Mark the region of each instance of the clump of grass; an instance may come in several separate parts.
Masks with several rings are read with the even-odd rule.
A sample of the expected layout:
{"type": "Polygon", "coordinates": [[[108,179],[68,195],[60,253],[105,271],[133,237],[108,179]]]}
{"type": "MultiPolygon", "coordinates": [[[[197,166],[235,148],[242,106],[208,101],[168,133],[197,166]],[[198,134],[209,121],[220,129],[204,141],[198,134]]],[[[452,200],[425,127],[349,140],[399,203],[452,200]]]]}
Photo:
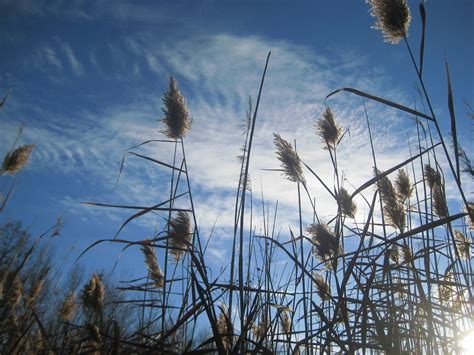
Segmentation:
{"type": "MultiPolygon", "coordinates": [[[[391,182],[388,177],[385,176],[378,181],[379,190],[384,206],[384,210],[387,216],[388,221],[402,232],[404,231],[406,223],[405,218],[405,212],[403,206],[397,198],[396,194],[391,182]]],[[[377,171],[377,175],[381,173],[377,171]]]]}
{"type": "Polygon", "coordinates": [[[469,237],[460,231],[455,229],[454,234],[454,238],[456,245],[460,258],[467,259],[465,260],[470,260],[471,256],[471,248],[473,243],[472,242],[469,237]]]}
{"type": "Polygon", "coordinates": [[[180,91],[176,80],[171,76],[169,83],[169,88],[167,92],[166,91],[163,98],[164,108],[162,108],[165,115],[162,120],[165,124],[165,127],[163,131],[166,136],[173,139],[183,138],[192,125],[192,119],[189,113],[185,98],[183,96],[180,91]]]}
{"type": "Polygon", "coordinates": [[[175,261],[179,261],[183,256],[188,248],[192,235],[191,225],[189,215],[185,212],[179,211],[176,217],[170,220],[170,228],[169,237],[170,245],[172,248],[170,252],[174,255],[175,261]]]}
{"type": "Polygon", "coordinates": [[[83,290],[82,297],[83,304],[86,309],[91,309],[97,314],[101,313],[104,300],[105,296],[105,287],[102,281],[100,276],[94,273],[93,273],[89,281],[85,286],[83,290]]]}
{"type": "Polygon", "coordinates": [[[326,145],[325,149],[335,149],[339,141],[341,134],[342,129],[336,122],[332,110],[327,106],[321,117],[317,122],[316,125],[318,135],[321,137],[322,141],[326,145]]]}
{"type": "Polygon", "coordinates": [[[284,140],[279,134],[274,133],[274,139],[273,141],[276,148],[276,153],[279,160],[280,160],[283,171],[284,176],[289,180],[293,182],[300,182],[304,184],[305,180],[301,163],[299,156],[288,141],[284,140]]]}
{"type": "Polygon", "coordinates": [[[357,211],[357,206],[345,188],[341,188],[339,191],[337,198],[338,202],[339,205],[342,213],[349,217],[354,218],[357,211]]]}
{"type": "Polygon", "coordinates": [[[335,260],[339,256],[341,251],[339,243],[336,237],[330,229],[327,224],[317,223],[319,224],[312,224],[307,228],[307,232],[310,234],[314,245],[313,248],[313,252],[323,263],[324,261],[329,268],[331,265],[331,260],[335,260]]]}
{"type": "Polygon", "coordinates": [[[147,266],[149,273],[150,277],[153,281],[156,288],[162,288],[164,285],[164,275],[157,261],[156,255],[152,246],[148,244],[144,244],[141,249],[145,257],[145,262],[147,266]]]}
{"type": "Polygon", "coordinates": [[[16,149],[6,155],[3,162],[2,169],[0,169],[0,175],[5,174],[13,175],[21,170],[27,163],[34,146],[35,145],[23,145],[16,149]]]}
{"type": "Polygon", "coordinates": [[[399,43],[401,39],[408,35],[408,31],[411,20],[411,13],[406,0],[367,0],[365,1],[371,5],[371,10],[370,12],[372,16],[377,18],[377,22],[373,28],[383,32],[385,42],[395,44],[399,43]]]}

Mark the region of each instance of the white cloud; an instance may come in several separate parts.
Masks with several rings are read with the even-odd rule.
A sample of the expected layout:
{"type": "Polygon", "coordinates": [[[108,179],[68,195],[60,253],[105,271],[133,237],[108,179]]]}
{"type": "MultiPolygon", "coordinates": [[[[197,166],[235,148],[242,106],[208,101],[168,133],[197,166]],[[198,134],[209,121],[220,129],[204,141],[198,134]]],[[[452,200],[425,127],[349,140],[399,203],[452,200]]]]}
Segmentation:
{"type": "Polygon", "coordinates": [[[82,75],[84,73],[84,69],[83,66],[77,58],[73,50],[69,44],[59,41],[60,45],[69,63],[74,74],[78,76],[82,75]]]}
{"type": "MultiPolygon", "coordinates": [[[[328,153],[323,149],[314,127],[324,108],[324,97],[337,87],[352,86],[405,103],[406,97],[385,86],[383,74],[379,68],[372,68],[363,56],[353,53],[327,58],[315,54],[307,48],[282,41],[273,41],[258,37],[220,34],[207,36],[199,35],[184,39],[156,43],[147,36],[128,37],[109,46],[116,52],[111,62],[121,67],[126,63],[135,63],[137,72],[151,71],[156,74],[163,88],[169,72],[178,78],[194,119],[193,127],[185,140],[189,169],[198,218],[203,235],[207,234],[217,218],[219,227],[209,253],[220,259],[224,251],[214,248],[229,237],[229,229],[233,224],[234,197],[239,173],[239,164],[236,158],[243,141],[238,125],[245,113],[249,94],[255,100],[267,50],[272,52],[257,120],[251,160],[251,174],[255,201],[260,200],[260,185],[267,199],[279,202],[279,224],[285,228],[298,222],[296,185],[284,179],[280,173],[261,170],[268,168],[279,168],[272,141],[275,131],[291,142],[296,138],[299,155],[332,187],[334,176],[328,153]]],[[[134,144],[160,137],[155,119],[160,116],[160,100],[154,95],[131,91],[129,96],[140,98],[92,112],[78,112],[70,117],[52,118],[28,126],[24,137],[37,144],[35,166],[41,169],[50,169],[91,182],[105,189],[98,202],[150,204],[166,199],[169,172],[139,159],[127,159],[121,182],[116,189],[112,189],[124,150],[134,144]]],[[[329,100],[341,125],[350,130],[339,149],[339,169],[347,180],[344,184],[350,192],[373,176],[373,164],[364,112],[360,98],[344,93],[329,100]]],[[[385,170],[407,159],[409,155],[407,136],[414,142],[414,124],[408,116],[367,101],[379,169],[385,170]]],[[[318,214],[326,221],[336,213],[336,205],[329,195],[310,174],[306,172],[310,192],[315,196],[318,214]]],[[[172,144],[150,144],[139,151],[169,163],[172,156],[172,144]]],[[[63,49],[75,74],[83,73],[83,67],[68,44],[62,44],[63,49]]],[[[305,226],[313,220],[308,200],[303,194],[303,215],[305,226]]],[[[359,220],[365,216],[364,202],[359,197],[359,220]]],[[[115,223],[119,214],[107,211],[107,217],[115,223]]],[[[260,219],[260,210],[255,209],[256,225],[260,219]]],[[[92,53],[91,62],[98,67],[97,58],[92,53]]],[[[68,197],[64,203],[69,204],[77,197],[68,197]]],[[[153,221],[146,219],[142,224],[151,226],[153,221]]],[[[365,194],[370,198],[374,189],[368,189],[365,194]]],[[[77,214],[88,215],[81,208],[77,214]]],[[[448,192],[454,196],[454,192],[450,186],[448,192]]]]}

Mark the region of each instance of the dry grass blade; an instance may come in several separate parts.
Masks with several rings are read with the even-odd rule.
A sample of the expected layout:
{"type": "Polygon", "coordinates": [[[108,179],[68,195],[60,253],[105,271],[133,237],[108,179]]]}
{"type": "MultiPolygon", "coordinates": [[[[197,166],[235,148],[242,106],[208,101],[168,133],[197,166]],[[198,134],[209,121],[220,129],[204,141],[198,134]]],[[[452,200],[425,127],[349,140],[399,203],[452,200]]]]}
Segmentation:
{"type": "Polygon", "coordinates": [[[357,95],[363,97],[382,103],[386,105],[422,118],[424,118],[430,121],[434,121],[433,117],[427,115],[421,112],[412,109],[397,103],[366,93],[356,89],[350,88],[342,88],[334,91],[327,95],[325,99],[326,100],[332,96],[340,92],[346,91],[357,95]]]}
{"type": "Polygon", "coordinates": [[[367,0],[366,2],[371,5],[371,15],[377,18],[377,22],[373,28],[382,31],[384,36],[385,41],[394,44],[399,43],[401,39],[408,35],[408,31],[411,20],[410,10],[406,0],[367,0]]]}
{"type": "Polygon", "coordinates": [[[34,146],[35,145],[24,145],[7,154],[3,162],[2,169],[0,170],[0,174],[9,174],[11,175],[16,173],[22,169],[27,163],[34,146]]]}
{"type": "Polygon", "coordinates": [[[276,148],[277,157],[279,159],[284,170],[284,174],[288,180],[294,182],[298,182],[305,183],[303,172],[300,159],[298,155],[289,142],[285,140],[278,134],[274,133],[274,139],[273,141],[276,148]]]}
{"type": "Polygon", "coordinates": [[[163,131],[166,136],[173,139],[183,138],[192,125],[192,119],[189,113],[185,99],[180,92],[176,81],[172,76],[170,79],[168,91],[164,93],[163,102],[166,107],[162,108],[165,115],[162,120],[165,124],[165,127],[163,131]]]}
{"type": "Polygon", "coordinates": [[[452,92],[452,88],[449,69],[447,61],[445,63],[446,71],[448,87],[448,106],[450,115],[451,127],[451,132],[453,143],[456,167],[456,177],[460,182],[460,163],[459,146],[457,138],[456,119],[454,109],[453,96],[452,92]]]}
{"type": "Polygon", "coordinates": [[[422,22],[422,32],[421,37],[420,52],[419,73],[420,77],[422,77],[423,70],[424,56],[425,35],[426,21],[426,13],[425,8],[423,4],[423,2],[421,2],[419,6],[420,15],[422,22]]]}

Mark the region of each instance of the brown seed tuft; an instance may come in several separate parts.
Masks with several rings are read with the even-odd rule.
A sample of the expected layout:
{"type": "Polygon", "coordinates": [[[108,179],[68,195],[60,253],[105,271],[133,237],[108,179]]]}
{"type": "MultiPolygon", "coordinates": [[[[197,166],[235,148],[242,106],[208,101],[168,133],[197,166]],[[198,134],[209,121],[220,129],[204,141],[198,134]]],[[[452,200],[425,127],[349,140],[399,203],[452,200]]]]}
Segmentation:
{"type": "Polygon", "coordinates": [[[331,267],[331,259],[339,256],[340,252],[340,246],[338,242],[336,237],[330,229],[328,225],[324,224],[312,224],[307,229],[308,233],[312,236],[312,240],[315,245],[313,247],[313,253],[317,255],[321,261],[326,263],[328,267],[331,267]]]}
{"type": "Polygon", "coordinates": [[[105,296],[105,287],[101,280],[101,277],[98,275],[93,273],[89,282],[85,286],[83,291],[82,298],[83,304],[85,308],[92,309],[96,314],[100,314],[101,312],[105,296]]]}
{"type": "Polygon", "coordinates": [[[233,326],[231,321],[227,316],[227,307],[223,304],[218,308],[220,308],[220,312],[219,316],[217,320],[217,325],[218,331],[222,338],[224,345],[228,350],[229,346],[230,348],[233,331],[233,326]]]}
{"type": "Polygon", "coordinates": [[[162,120],[166,124],[163,133],[169,138],[176,139],[183,138],[191,127],[192,123],[192,119],[189,113],[185,99],[180,92],[176,80],[172,77],[170,77],[169,88],[167,92],[165,92],[163,99],[164,107],[162,109],[165,115],[162,120]]]}
{"type": "Polygon", "coordinates": [[[328,284],[325,280],[323,276],[315,272],[313,272],[313,276],[316,287],[316,291],[321,299],[321,300],[326,301],[330,300],[331,294],[330,288],[328,284]]]}
{"type": "Polygon", "coordinates": [[[273,140],[276,150],[277,157],[280,161],[284,171],[283,174],[289,180],[293,182],[298,182],[305,183],[305,179],[304,177],[300,159],[298,155],[289,142],[285,140],[278,134],[274,133],[274,140],[273,140]]]}
{"type": "Polygon", "coordinates": [[[188,249],[192,237],[192,233],[190,219],[188,213],[179,211],[176,217],[170,220],[170,228],[169,237],[170,245],[173,249],[170,250],[171,254],[173,254],[176,262],[180,261],[183,256],[188,249]]]}
{"type": "MultiPolygon", "coordinates": [[[[389,222],[397,228],[398,228],[401,233],[403,233],[405,226],[406,221],[405,218],[405,212],[403,206],[397,198],[395,191],[389,178],[385,176],[378,181],[378,186],[381,197],[384,204],[384,211],[386,215],[389,222]]],[[[375,173],[380,174],[380,172],[378,171],[375,173]]]]}
{"type": "Polygon", "coordinates": [[[60,319],[64,321],[70,321],[74,318],[76,310],[76,296],[74,292],[71,292],[66,298],[63,302],[63,303],[60,309],[59,314],[60,319]]]}
{"type": "Polygon", "coordinates": [[[283,312],[281,320],[282,326],[284,332],[287,337],[291,336],[291,320],[287,312],[283,312]]]}
{"type": "Polygon", "coordinates": [[[325,262],[328,268],[332,267],[331,259],[336,259],[341,253],[341,249],[338,241],[336,237],[330,229],[326,224],[311,224],[307,229],[307,231],[311,236],[314,244],[313,249],[313,253],[323,262],[325,262]]]}
{"type": "Polygon", "coordinates": [[[0,175],[7,174],[11,175],[16,173],[22,169],[26,165],[28,161],[34,145],[23,145],[12,152],[8,153],[4,159],[2,168],[0,171],[0,175]]]}
{"type": "Polygon", "coordinates": [[[397,193],[399,199],[402,203],[406,200],[411,196],[413,190],[413,186],[411,184],[409,177],[403,169],[400,169],[398,172],[397,178],[395,181],[395,185],[397,193]]]}
{"type": "Polygon", "coordinates": [[[164,276],[158,263],[155,252],[152,246],[148,244],[144,244],[141,249],[145,257],[145,261],[147,265],[150,277],[153,281],[156,288],[162,288],[164,285],[164,276]]]}
{"type": "Polygon", "coordinates": [[[410,10],[406,0],[367,0],[365,1],[371,5],[371,10],[370,12],[372,16],[377,18],[377,22],[373,28],[383,32],[385,42],[395,44],[399,43],[404,36],[408,36],[408,31],[411,20],[410,10]]]}
{"type": "Polygon", "coordinates": [[[469,237],[460,231],[455,229],[454,234],[454,238],[459,255],[459,257],[463,259],[470,260],[472,255],[471,250],[472,244],[473,244],[469,237]]]}
{"type": "Polygon", "coordinates": [[[341,188],[339,192],[338,198],[338,202],[341,212],[347,216],[351,218],[354,218],[357,211],[357,207],[356,205],[351,198],[348,192],[343,188],[341,188]]]}
{"type": "Polygon", "coordinates": [[[428,164],[426,164],[424,168],[424,176],[431,190],[432,189],[433,189],[435,185],[440,184],[441,184],[441,177],[440,173],[436,170],[435,170],[428,164]]]}
{"type": "Polygon", "coordinates": [[[326,145],[324,149],[335,149],[337,145],[341,135],[341,128],[336,122],[333,113],[329,107],[326,108],[320,119],[316,123],[317,134],[322,138],[322,142],[326,145]]]}

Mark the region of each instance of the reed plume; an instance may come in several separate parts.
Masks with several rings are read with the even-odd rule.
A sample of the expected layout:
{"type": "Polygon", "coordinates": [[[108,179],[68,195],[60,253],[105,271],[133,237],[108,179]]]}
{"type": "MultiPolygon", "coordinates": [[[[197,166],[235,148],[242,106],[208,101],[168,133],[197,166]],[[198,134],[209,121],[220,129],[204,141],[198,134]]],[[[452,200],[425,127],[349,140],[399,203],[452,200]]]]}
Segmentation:
{"type": "Polygon", "coordinates": [[[59,311],[59,318],[64,321],[70,321],[74,318],[76,311],[76,296],[74,292],[70,292],[72,293],[68,294],[61,307],[59,311]]]}
{"type": "Polygon", "coordinates": [[[326,144],[325,149],[335,149],[339,141],[341,134],[341,128],[336,122],[333,113],[329,107],[326,108],[320,119],[316,123],[317,134],[322,138],[322,142],[326,144]]]}
{"type": "Polygon", "coordinates": [[[85,285],[82,296],[82,300],[84,307],[88,309],[92,309],[96,314],[100,314],[101,312],[105,296],[105,287],[102,281],[100,276],[94,273],[93,273],[91,277],[89,282],[85,285]]]}
{"type": "Polygon", "coordinates": [[[170,77],[169,88],[167,92],[166,91],[163,98],[164,108],[162,108],[165,115],[162,119],[165,125],[163,132],[168,138],[174,139],[183,138],[191,127],[192,123],[192,119],[189,113],[185,98],[181,94],[176,81],[173,77],[170,77]]]}
{"type": "Polygon", "coordinates": [[[436,183],[433,188],[432,192],[433,202],[433,207],[435,212],[440,218],[444,218],[448,217],[449,213],[444,188],[444,186],[439,183],[436,183]]]}
{"type": "Polygon", "coordinates": [[[223,304],[218,308],[220,308],[220,312],[219,316],[217,320],[217,328],[219,333],[222,338],[223,343],[226,349],[230,348],[232,338],[233,330],[233,326],[231,321],[227,316],[227,307],[223,304]]]}
{"type": "Polygon", "coordinates": [[[190,220],[189,215],[185,212],[179,211],[176,217],[170,220],[170,227],[169,238],[170,244],[172,248],[170,252],[174,255],[175,261],[179,261],[183,256],[188,248],[192,237],[192,233],[190,220]]]}
{"type": "Polygon", "coordinates": [[[354,218],[357,211],[357,207],[356,205],[351,198],[351,197],[347,191],[343,188],[341,188],[337,197],[338,202],[341,212],[347,216],[351,218],[354,218]]]}
{"type": "Polygon", "coordinates": [[[162,288],[164,285],[164,275],[157,261],[156,255],[154,250],[152,246],[148,244],[144,244],[141,249],[145,257],[145,262],[147,266],[149,273],[150,277],[153,281],[156,288],[162,288]]]}
{"type": "Polygon", "coordinates": [[[454,234],[454,238],[458,251],[460,258],[468,260],[472,259],[471,258],[471,247],[473,243],[472,242],[469,237],[460,231],[455,229],[454,234]]]}
{"type": "Polygon", "coordinates": [[[13,175],[22,169],[27,163],[34,146],[35,145],[24,145],[8,153],[5,157],[3,162],[2,169],[0,169],[0,175],[5,174],[13,175]]]}
{"type": "Polygon", "coordinates": [[[307,231],[311,236],[313,243],[313,253],[323,262],[325,262],[328,267],[331,267],[331,259],[338,260],[336,259],[340,254],[341,252],[339,243],[336,237],[330,229],[328,225],[319,223],[320,224],[311,224],[307,229],[307,231]]]}
{"type": "Polygon", "coordinates": [[[300,159],[298,155],[289,142],[285,140],[278,134],[274,133],[274,140],[273,140],[276,150],[277,157],[280,161],[283,169],[283,175],[289,180],[293,182],[300,182],[304,184],[305,180],[301,163],[300,159]]]}
{"type": "Polygon", "coordinates": [[[314,282],[316,286],[316,291],[319,296],[321,300],[326,301],[330,300],[331,293],[330,288],[323,276],[315,272],[313,272],[313,276],[314,282]]]}
{"type": "Polygon", "coordinates": [[[283,330],[286,336],[289,337],[291,336],[291,319],[288,314],[287,312],[283,312],[282,315],[281,321],[283,330]]]}
{"type": "MultiPolygon", "coordinates": [[[[405,212],[403,206],[397,198],[396,194],[391,182],[388,177],[385,176],[378,181],[379,190],[384,206],[384,210],[387,216],[388,221],[397,228],[398,228],[401,233],[403,233],[406,224],[405,217],[405,212]]],[[[380,174],[380,171],[376,171],[377,175],[380,174]]]]}
{"type": "Polygon", "coordinates": [[[10,274],[7,280],[7,285],[10,284],[9,288],[6,291],[7,294],[6,299],[7,305],[12,309],[14,309],[20,302],[22,297],[23,291],[23,284],[18,274],[10,273],[10,274]]]}
{"type": "Polygon", "coordinates": [[[406,0],[366,0],[367,3],[371,5],[371,9],[370,14],[378,19],[373,29],[381,30],[384,36],[384,41],[394,44],[399,43],[401,39],[408,35],[408,31],[411,20],[411,14],[406,0]]]}
{"type": "Polygon", "coordinates": [[[395,186],[399,200],[403,203],[406,200],[411,196],[413,189],[409,176],[406,174],[405,170],[401,169],[398,172],[398,173],[397,177],[395,181],[395,186]]]}
{"type": "Polygon", "coordinates": [[[435,185],[440,185],[442,180],[439,172],[431,167],[429,164],[426,164],[424,168],[424,175],[425,179],[427,182],[430,189],[433,189],[435,185]]]}

